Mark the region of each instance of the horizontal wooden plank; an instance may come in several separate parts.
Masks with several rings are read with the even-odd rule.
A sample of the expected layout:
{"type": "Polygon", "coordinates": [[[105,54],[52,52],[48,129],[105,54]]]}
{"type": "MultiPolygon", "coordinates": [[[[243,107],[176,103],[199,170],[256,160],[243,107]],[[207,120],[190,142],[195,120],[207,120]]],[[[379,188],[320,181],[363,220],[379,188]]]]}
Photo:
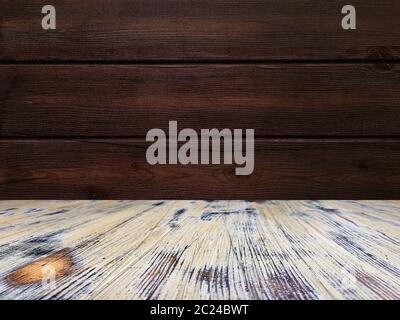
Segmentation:
{"type": "Polygon", "coordinates": [[[255,169],[251,176],[235,176],[236,165],[162,165],[150,166],[146,161],[146,150],[150,143],[139,140],[126,140],[116,139],[94,140],[9,140],[0,142],[0,199],[177,199],[395,199],[400,197],[400,140],[320,140],[316,139],[266,140],[257,140],[255,144],[255,169]]]}
{"type": "Polygon", "coordinates": [[[144,137],[151,128],[168,128],[168,121],[177,119],[179,128],[253,128],[258,136],[398,136],[400,132],[400,68],[397,64],[381,69],[372,65],[344,64],[320,64],[314,65],[292,64],[274,64],[270,65],[177,65],[173,66],[149,65],[136,66],[96,65],[0,65],[0,135],[4,137],[22,136],[97,137],[139,136],[144,137]]]}
{"type": "Polygon", "coordinates": [[[342,30],[342,7],[348,3],[341,0],[322,1],[310,0],[287,0],[283,1],[267,0],[206,0],[202,1],[188,0],[126,0],[112,1],[90,0],[54,0],[50,2],[57,9],[57,30],[43,30],[41,24],[42,19],[41,8],[46,4],[38,0],[2,0],[0,6],[0,59],[25,61],[31,60],[124,60],[163,59],[167,60],[186,59],[190,60],[205,59],[225,60],[232,59],[364,59],[400,58],[400,22],[398,18],[400,4],[399,0],[354,0],[350,3],[357,9],[357,30],[342,30]]]}

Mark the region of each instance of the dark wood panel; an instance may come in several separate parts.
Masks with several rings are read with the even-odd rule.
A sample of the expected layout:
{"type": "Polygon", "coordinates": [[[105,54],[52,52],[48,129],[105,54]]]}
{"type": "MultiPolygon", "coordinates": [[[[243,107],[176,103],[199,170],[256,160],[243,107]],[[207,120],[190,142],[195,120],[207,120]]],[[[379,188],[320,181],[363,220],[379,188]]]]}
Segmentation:
{"type": "Polygon", "coordinates": [[[341,64],[326,65],[278,64],[274,65],[178,65],[174,66],[150,65],[146,66],[86,65],[7,65],[0,66],[0,135],[4,137],[19,136],[58,136],[62,137],[83,136],[144,136],[151,127],[167,129],[169,120],[177,120],[179,128],[255,128],[256,135],[295,136],[396,136],[400,134],[400,69],[398,65],[388,65],[382,69],[373,65],[341,64]]]}
{"type": "Polygon", "coordinates": [[[50,2],[57,8],[57,31],[43,31],[41,27],[43,0],[3,0],[0,4],[0,59],[23,60],[82,60],[187,59],[334,59],[361,58],[365,59],[399,58],[400,54],[400,2],[396,0],[354,0],[350,2],[357,8],[357,30],[346,31],[341,28],[341,7],[350,3],[340,0],[321,1],[309,0],[207,0],[201,1],[189,0],[126,0],[112,1],[90,0],[54,0],[50,2]]]}
{"type": "Polygon", "coordinates": [[[149,199],[326,199],[394,199],[400,197],[400,140],[257,140],[255,148],[255,170],[251,176],[234,176],[235,165],[208,166],[204,165],[183,166],[179,165],[163,165],[151,166],[147,164],[145,156],[148,143],[138,140],[10,140],[0,142],[0,199],[7,199],[149,199]]]}

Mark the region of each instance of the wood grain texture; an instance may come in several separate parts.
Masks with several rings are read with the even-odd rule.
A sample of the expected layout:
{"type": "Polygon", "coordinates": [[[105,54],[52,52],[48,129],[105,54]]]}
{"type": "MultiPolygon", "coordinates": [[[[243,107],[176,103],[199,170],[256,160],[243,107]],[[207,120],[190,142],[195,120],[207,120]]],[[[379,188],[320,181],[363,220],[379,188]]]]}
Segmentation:
{"type": "Polygon", "coordinates": [[[341,8],[348,3],[341,0],[322,1],[308,0],[287,0],[283,1],[265,0],[188,0],[136,0],[103,1],[99,0],[54,0],[50,3],[57,8],[57,31],[43,31],[41,25],[43,0],[19,0],[17,6],[13,0],[2,0],[0,6],[0,59],[25,61],[32,60],[147,60],[153,59],[174,60],[185,59],[189,60],[206,59],[222,60],[291,59],[398,59],[400,55],[400,23],[398,17],[400,3],[396,0],[354,0],[350,3],[357,8],[357,31],[344,31],[341,26],[341,8]]]}
{"type": "Polygon", "coordinates": [[[55,201],[1,201],[0,206],[0,299],[400,299],[400,201],[261,201],[257,202],[237,201],[55,201]],[[43,287],[40,281],[24,283],[26,277],[34,277],[40,271],[39,264],[46,266],[65,266],[65,260],[69,261],[68,272],[57,277],[55,288],[43,287]]]}
{"type": "Polygon", "coordinates": [[[236,165],[149,165],[146,160],[146,149],[152,143],[139,140],[119,139],[95,140],[8,140],[0,142],[0,199],[83,199],[192,199],[308,199],[397,199],[400,195],[400,141],[387,139],[371,140],[332,139],[326,140],[313,139],[257,140],[255,144],[255,169],[251,176],[235,176],[236,165]]]}
{"type": "Polygon", "coordinates": [[[179,65],[172,66],[160,65],[124,66],[74,65],[0,65],[0,136],[39,137],[92,137],[145,136],[148,130],[155,128],[167,129],[169,120],[177,120],[181,129],[189,127],[198,130],[202,128],[253,128],[257,136],[400,136],[400,65],[345,65],[276,64],[272,65],[179,65]]]}

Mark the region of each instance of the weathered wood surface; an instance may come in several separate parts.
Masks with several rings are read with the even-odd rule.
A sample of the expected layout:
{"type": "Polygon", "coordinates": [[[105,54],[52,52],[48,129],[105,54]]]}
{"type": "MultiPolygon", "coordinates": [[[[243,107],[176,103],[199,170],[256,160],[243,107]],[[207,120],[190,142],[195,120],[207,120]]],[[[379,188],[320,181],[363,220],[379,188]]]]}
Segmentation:
{"type": "Polygon", "coordinates": [[[148,130],[155,128],[167,129],[169,120],[177,120],[180,128],[193,128],[197,130],[205,128],[254,128],[256,136],[351,136],[355,137],[376,136],[400,136],[400,65],[339,64],[206,65],[198,65],[143,65],[139,66],[91,65],[0,65],[0,136],[17,137],[92,137],[145,136],[148,130]]]}
{"type": "Polygon", "coordinates": [[[1,201],[0,209],[0,298],[5,299],[310,299],[400,299],[400,201],[215,201],[211,202],[199,201],[1,201]],[[51,266],[57,271],[56,286],[52,288],[41,286],[41,270],[42,266],[51,266]]]}
{"type": "Polygon", "coordinates": [[[0,200],[42,199],[55,200],[76,200],[95,199],[102,200],[169,199],[173,200],[200,199],[214,200],[249,199],[275,199],[290,200],[313,199],[398,199],[400,195],[400,140],[383,139],[367,140],[334,139],[328,140],[311,139],[257,140],[255,144],[255,170],[250,176],[235,176],[236,165],[149,165],[146,159],[146,150],[151,143],[133,139],[81,140],[57,140],[14,140],[0,141],[0,200]]]}
{"type": "Polygon", "coordinates": [[[173,60],[197,60],[212,59],[216,60],[299,59],[398,59],[400,55],[400,23],[398,17],[400,6],[399,0],[352,0],[351,4],[357,8],[357,30],[343,30],[341,24],[342,17],[341,10],[346,3],[340,0],[321,1],[309,0],[202,0],[135,0],[104,1],[98,0],[54,0],[50,3],[57,8],[57,30],[44,31],[41,27],[43,0],[19,0],[17,5],[14,0],[2,0],[0,4],[0,59],[25,61],[32,60],[148,60],[154,59],[173,60]]]}

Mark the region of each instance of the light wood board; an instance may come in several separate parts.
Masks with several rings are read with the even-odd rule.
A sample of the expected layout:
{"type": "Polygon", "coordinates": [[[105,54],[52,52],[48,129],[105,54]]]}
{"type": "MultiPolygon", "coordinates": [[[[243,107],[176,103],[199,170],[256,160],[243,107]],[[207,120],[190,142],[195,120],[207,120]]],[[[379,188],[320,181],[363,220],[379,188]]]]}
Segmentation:
{"type": "Polygon", "coordinates": [[[0,201],[0,299],[400,299],[400,201],[199,201],[0,201]],[[42,270],[43,266],[51,266],[56,272],[55,287],[42,286],[42,270]]]}

